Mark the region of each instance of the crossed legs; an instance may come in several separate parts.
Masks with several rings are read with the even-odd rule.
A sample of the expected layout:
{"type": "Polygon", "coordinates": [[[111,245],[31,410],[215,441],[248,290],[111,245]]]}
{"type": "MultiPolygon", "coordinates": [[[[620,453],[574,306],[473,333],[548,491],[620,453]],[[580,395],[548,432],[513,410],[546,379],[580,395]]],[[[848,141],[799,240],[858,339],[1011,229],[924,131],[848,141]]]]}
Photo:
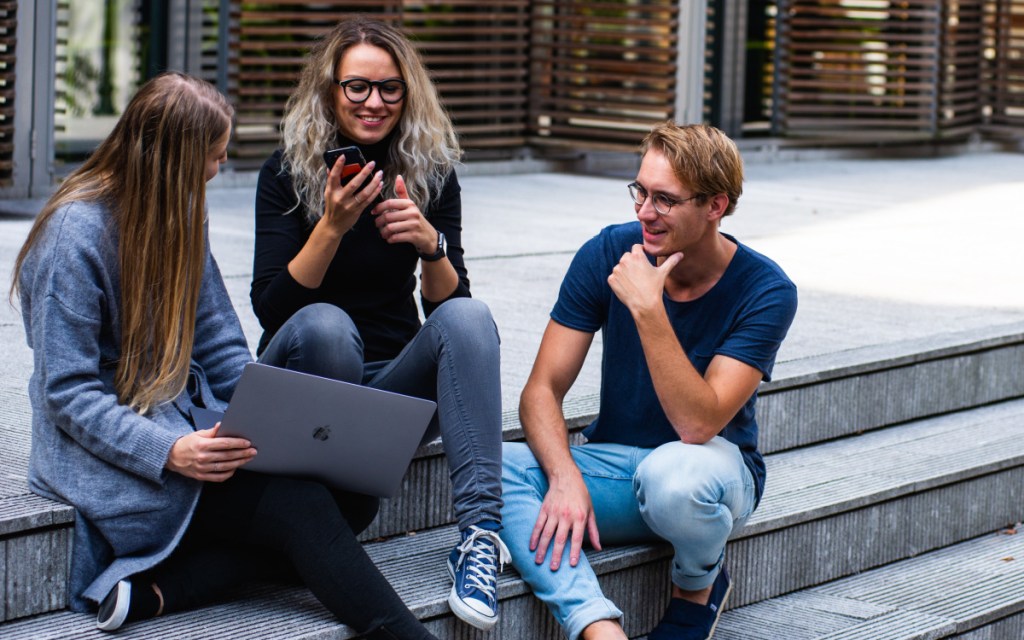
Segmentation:
{"type": "MultiPolygon", "coordinates": [[[[572,447],[572,455],[588,486],[603,545],[660,540],[668,540],[675,547],[671,573],[673,586],[683,591],[699,591],[710,587],[722,566],[726,541],[733,530],[741,527],[754,507],[753,481],[736,446],[719,437],[703,445],[688,445],[675,441],[652,450],[609,443],[593,443],[572,447]]],[[[584,552],[576,567],[569,566],[567,544],[560,570],[550,571],[550,551],[542,564],[536,564],[528,546],[532,529],[548,486],[547,479],[526,444],[506,442],[503,453],[504,531],[501,536],[511,550],[513,565],[550,609],[571,640],[591,635],[593,623],[622,619],[622,612],[603,595],[595,573],[584,552]]]]}

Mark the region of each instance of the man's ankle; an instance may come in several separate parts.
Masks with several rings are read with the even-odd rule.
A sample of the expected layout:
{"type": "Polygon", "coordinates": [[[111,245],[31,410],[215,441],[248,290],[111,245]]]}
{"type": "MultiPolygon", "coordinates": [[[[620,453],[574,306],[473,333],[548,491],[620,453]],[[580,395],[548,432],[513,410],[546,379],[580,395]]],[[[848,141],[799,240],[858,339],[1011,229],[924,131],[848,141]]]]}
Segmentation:
{"type": "Polygon", "coordinates": [[[700,605],[707,605],[709,600],[713,585],[697,591],[684,591],[673,583],[671,597],[678,598],[700,605]]]}
{"type": "Polygon", "coordinates": [[[627,637],[617,620],[604,619],[606,620],[599,620],[587,626],[580,635],[580,640],[626,640],[627,637]]]}

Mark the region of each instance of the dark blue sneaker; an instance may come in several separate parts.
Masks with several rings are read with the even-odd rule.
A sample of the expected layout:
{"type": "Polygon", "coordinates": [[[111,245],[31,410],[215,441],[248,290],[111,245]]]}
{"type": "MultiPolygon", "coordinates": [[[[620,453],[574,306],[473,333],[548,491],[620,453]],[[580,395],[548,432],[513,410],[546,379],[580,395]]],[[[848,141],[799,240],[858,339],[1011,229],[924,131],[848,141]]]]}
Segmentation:
{"type": "Polygon", "coordinates": [[[662,620],[647,636],[648,640],[705,640],[711,638],[731,590],[731,582],[724,565],[712,586],[708,603],[704,606],[678,598],[672,598],[662,620]]]}
{"type": "Polygon", "coordinates": [[[497,575],[510,559],[509,551],[496,532],[472,525],[461,533],[463,539],[450,553],[447,564],[449,573],[454,583],[448,599],[451,610],[460,619],[481,630],[489,630],[498,622],[498,606],[496,589],[497,575]]]}

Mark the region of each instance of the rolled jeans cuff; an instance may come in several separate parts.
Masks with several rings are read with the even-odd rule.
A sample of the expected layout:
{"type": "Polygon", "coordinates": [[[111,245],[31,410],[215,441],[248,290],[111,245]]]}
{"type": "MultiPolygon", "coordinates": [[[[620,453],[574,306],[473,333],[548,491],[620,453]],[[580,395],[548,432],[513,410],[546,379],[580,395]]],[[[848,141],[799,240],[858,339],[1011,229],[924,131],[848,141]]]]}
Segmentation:
{"type": "Polygon", "coordinates": [[[623,613],[617,608],[613,602],[605,598],[600,598],[589,601],[575,609],[572,613],[563,623],[563,628],[569,640],[577,640],[588,625],[601,620],[621,620],[623,613]]]}

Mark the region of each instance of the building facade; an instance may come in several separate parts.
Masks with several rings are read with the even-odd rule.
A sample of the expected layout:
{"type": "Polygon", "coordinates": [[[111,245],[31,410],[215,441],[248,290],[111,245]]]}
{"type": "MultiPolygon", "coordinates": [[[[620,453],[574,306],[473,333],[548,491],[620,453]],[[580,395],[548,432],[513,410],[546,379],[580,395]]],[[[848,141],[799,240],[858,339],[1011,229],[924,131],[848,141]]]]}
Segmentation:
{"type": "Polygon", "coordinates": [[[310,44],[341,17],[359,11],[402,26],[418,45],[458,129],[468,159],[632,149],[654,122],[670,118],[680,122],[711,122],[738,138],[764,137],[776,143],[826,146],[960,141],[978,136],[1016,141],[1024,131],[1024,0],[487,0],[353,0],[345,2],[202,0],[0,0],[0,197],[43,196],[103,139],[137,85],[163,69],[181,69],[217,84],[231,98],[238,115],[230,152],[234,169],[255,169],[277,144],[279,118],[310,44]]]}

